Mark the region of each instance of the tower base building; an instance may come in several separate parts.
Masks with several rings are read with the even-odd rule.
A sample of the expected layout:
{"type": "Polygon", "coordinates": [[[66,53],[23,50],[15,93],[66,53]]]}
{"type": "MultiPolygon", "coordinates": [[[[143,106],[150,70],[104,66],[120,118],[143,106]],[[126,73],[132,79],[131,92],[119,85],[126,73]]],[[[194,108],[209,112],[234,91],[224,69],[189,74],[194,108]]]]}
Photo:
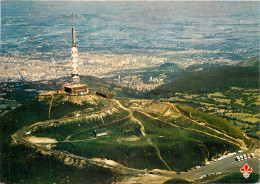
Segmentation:
{"type": "Polygon", "coordinates": [[[81,84],[77,84],[75,85],[68,85],[64,87],[65,92],[72,93],[76,93],[87,92],[87,88],[86,87],[88,86],[81,84]]]}

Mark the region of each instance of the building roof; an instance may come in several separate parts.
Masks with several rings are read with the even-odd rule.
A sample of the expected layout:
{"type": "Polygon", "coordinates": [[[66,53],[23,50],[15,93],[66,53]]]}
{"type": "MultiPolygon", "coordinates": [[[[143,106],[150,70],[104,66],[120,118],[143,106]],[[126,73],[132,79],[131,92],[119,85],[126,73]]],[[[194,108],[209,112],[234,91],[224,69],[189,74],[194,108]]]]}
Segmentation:
{"type": "Polygon", "coordinates": [[[105,91],[96,91],[97,94],[108,95],[109,93],[105,91]]]}
{"type": "Polygon", "coordinates": [[[88,86],[86,85],[81,84],[78,84],[74,85],[67,85],[63,87],[70,88],[80,88],[88,86]]]}
{"type": "Polygon", "coordinates": [[[114,96],[114,94],[113,93],[109,93],[105,91],[96,91],[96,94],[107,98],[113,98],[114,96]]]}
{"type": "Polygon", "coordinates": [[[102,129],[100,129],[94,130],[95,134],[106,133],[108,131],[104,128],[102,129]]]}

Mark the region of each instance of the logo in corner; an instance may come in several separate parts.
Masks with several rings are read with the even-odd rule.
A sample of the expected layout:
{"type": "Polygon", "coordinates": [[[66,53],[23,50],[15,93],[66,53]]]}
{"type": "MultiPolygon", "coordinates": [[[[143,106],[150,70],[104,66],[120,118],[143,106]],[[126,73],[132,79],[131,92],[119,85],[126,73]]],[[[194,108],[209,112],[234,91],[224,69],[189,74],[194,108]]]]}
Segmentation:
{"type": "Polygon", "coordinates": [[[254,169],[250,168],[248,164],[246,163],[243,168],[240,169],[241,173],[243,173],[243,176],[247,179],[250,175],[250,174],[253,170],[254,169]]]}

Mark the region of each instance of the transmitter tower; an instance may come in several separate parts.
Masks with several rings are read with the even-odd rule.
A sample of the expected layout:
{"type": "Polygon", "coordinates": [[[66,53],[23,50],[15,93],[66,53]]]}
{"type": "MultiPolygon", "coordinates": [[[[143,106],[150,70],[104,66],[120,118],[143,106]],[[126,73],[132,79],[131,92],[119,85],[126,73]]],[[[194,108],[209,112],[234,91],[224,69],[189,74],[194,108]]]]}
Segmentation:
{"type": "Polygon", "coordinates": [[[72,65],[72,71],[71,75],[72,75],[71,79],[71,83],[74,84],[79,84],[80,82],[80,78],[78,74],[77,68],[78,62],[78,58],[77,49],[75,41],[75,36],[74,19],[74,13],[72,13],[72,20],[73,24],[72,29],[72,49],[71,53],[72,65]]]}
{"type": "Polygon", "coordinates": [[[86,84],[80,84],[80,78],[78,74],[78,58],[76,42],[75,36],[74,19],[74,13],[72,13],[72,24],[73,22],[72,31],[72,41],[71,58],[72,69],[71,78],[71,84],[67,85],[64,85],[63,88],[65,92],[77,95],[79,94],[83,95],[92,93],[91,92],[89,88],[88,89],[86,84]]]}

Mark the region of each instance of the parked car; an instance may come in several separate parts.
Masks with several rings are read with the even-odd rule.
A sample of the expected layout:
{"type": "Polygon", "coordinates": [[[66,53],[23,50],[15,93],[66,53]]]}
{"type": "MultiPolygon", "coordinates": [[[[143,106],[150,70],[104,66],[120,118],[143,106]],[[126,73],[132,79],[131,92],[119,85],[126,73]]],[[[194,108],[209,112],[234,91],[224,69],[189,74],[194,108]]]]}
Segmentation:
{"type": "Polygon", "coordinates": [[[248,159],[247,158],[246,154],[243,154],[244,160],[248,159]]]}
{"type": "Polygon", "coordinates": [[[240,161],[240,157],[238,156],[236,156],[236,161],[240,161]]]}
{"type": "Polygon", "coordinates": [[[245,154],[247,155],[247,159],[250,159],[251,158],[250,153],[245,154]]]}
{"type": "Polygon", "coordinates": [[[250,154],[252,158],[256,158],[255,157],[254,153],[252,153],[250,154]]]}

